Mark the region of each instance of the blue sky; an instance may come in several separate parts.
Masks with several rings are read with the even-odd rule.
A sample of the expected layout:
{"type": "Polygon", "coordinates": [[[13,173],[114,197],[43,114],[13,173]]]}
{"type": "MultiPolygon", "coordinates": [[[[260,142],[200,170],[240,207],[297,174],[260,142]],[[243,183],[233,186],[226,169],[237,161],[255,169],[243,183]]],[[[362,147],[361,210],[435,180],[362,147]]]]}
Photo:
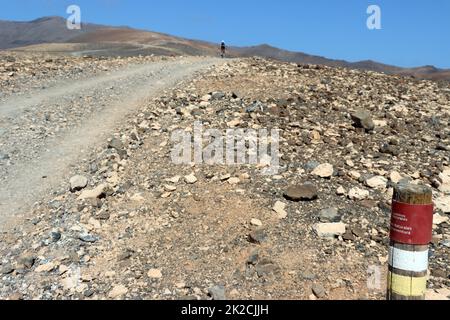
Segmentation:
{"type": "Polygon", "coordinates": [[[450,0],[270,0],[224,0],[220,1],[208,0],[69,0],[0,0],[0,20],[31,20],[39,17],[51,15],[67,16],[66,9],[69,4],[77,4],[82,8],[82,21],[113,25],[122,25],[162,32],[185,37],[216,42],[223,40],[232,45],[252,45],[266,43],[285,49],[352,61],[370,59],[385,63],[407,67],[427,65],[433,65],[443,68],[450,68],[450,0]],[[381,10],[382,30],[370,30],[366,27],[367,7],[372,4],[380,5],[381,10]]]}

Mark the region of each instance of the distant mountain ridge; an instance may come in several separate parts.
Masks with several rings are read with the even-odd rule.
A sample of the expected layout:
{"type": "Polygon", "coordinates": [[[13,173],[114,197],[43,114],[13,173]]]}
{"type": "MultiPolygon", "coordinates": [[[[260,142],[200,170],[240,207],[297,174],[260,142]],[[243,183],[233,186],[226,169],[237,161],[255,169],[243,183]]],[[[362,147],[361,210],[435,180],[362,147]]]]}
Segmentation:
{"type": "MultiPolygon", "coordinates": [[[[150,54],[167,55],[218,55],[218,45],[204,41],[187,39],[166,34],[130,28],[126,26],[115,27],[89,23],[83,24],[81,30],[67,30],[65,18],[53,16],[45,17],[26,22],[8,21],[0,21],[0,49],[6,49],[55,52],[62,53],[99,55],[136,55],[141,54],[146,55],[150,54]]],[[[361,70],[368,70],[390,74],[410,76],[422,79],[441,80],[450,81],[450,70],[440,69],[433,66],[423,66],[415,68],[403,68],[384,64],[369,60],[356,62],[351,62],[284,50],[264,44],[259,46],[243,47],[233,47],[230,51],[231,57],[244,57],[257,56],[302,64],[317,64],[335,67],[342,67],[361,70]]]]}

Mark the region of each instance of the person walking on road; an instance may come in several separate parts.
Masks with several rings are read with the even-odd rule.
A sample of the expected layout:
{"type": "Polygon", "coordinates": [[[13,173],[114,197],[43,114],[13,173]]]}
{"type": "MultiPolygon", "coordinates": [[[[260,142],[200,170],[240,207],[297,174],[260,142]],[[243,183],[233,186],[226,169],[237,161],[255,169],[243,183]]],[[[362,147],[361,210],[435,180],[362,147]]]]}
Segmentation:
{"type": "Polygon", "coordinates": [[[221,49],[220,47],[221,53],[221,57],[224,58],[226,53],[226,46],[224,41],[222,41],[221,44],[221,49]]]}

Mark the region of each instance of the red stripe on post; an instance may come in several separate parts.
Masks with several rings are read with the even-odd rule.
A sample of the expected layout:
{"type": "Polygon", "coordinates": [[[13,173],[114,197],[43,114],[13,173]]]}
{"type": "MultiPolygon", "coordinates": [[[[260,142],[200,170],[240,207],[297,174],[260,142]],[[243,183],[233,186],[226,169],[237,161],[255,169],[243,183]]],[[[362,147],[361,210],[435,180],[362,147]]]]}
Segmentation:
{"type": "Polygon", "coordinates": [[[427,245],[432,241],[432,236],[433,212],[434,208],[433,204],[425,205],[417,205],[402,203],[393,200],[392,208],[391,229],[390,237],[393,241],[404,244],[417,245],[427,245]]]}

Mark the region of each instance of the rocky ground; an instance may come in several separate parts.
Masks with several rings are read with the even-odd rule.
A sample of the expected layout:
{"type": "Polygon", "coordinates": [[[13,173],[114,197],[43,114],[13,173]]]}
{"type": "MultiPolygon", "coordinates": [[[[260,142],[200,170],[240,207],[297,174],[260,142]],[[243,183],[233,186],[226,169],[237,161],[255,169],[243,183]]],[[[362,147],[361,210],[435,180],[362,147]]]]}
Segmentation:
{"type": "Polygon", "coordinates": [[[450,87],[428,82],[373,73],[306,65],[286,64],[257,59],[241,59],[231,61],[161,94],[145,103],[99,147],[74,166],[59,189],[35,205],[24,221],[0,235],[0,298],[17,299],[383,299],[385,295],[390,207],[393,185],[404,182],[425,184],[433,188],[436,210],[433,240],[430,257],[429,298],[444,298],[449,295],[450,211],[450,87]],[[275,176],[262,175],[262,165],[177,165],[171,162],[172,134],[175,130],[193,131],[194,121],[200,121],[204,127],[224,130],[228,128],[280,129],[280,170],[275,176]],[[369,272],[379,268],[382,276],[378,288],[368,288],[369,272]]]}
{"type": "Polygon", "coordinates": [[[70,81],[82,79],[86,79],[94,75],[104,72],[118,70],[123,67],[131,64],[138,65],[150,62],[161,60],[161,57],[146,56],[121,58],[96,58],[89,56],[78,57],[58,56],[39,53],[26,53],[6,51],[1,51],[0,56],[0,102],[13,93],[17,93],[26,95],[31,90],[44,88],[65,80],[70,81]]]}

